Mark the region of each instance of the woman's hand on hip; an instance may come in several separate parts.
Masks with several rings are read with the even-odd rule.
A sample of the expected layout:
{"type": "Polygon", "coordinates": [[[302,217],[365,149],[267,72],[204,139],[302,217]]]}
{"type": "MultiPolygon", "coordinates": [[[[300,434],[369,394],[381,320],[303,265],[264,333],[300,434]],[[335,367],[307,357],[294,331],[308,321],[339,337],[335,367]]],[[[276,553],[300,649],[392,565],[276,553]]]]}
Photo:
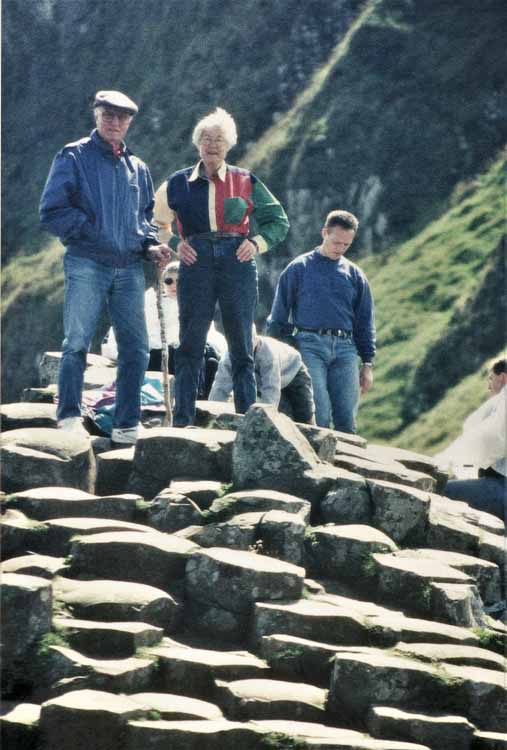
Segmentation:
{"type": "Polygon", "coordinates": [[[245,239],[238,248],[236,252],[236,255],[239,261],[242,262],[249,261],[253,259],[257,252],[257,248],[256,244],[248,239],[245,239]]]}
{"type": "Polygon", "coordinates": [[[197,254],[193,247],[184,239],[178,243],[177,248],[177,252],[178,256],[182,262],[186,265],[191,265],[196,262],[197,258],[197,254]]]}

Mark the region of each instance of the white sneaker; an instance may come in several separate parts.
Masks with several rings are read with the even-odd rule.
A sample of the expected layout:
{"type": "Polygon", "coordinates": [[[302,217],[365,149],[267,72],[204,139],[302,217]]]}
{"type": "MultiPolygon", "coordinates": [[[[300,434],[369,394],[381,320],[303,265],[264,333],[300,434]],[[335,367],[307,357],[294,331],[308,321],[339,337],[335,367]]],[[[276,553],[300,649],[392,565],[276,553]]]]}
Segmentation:
{"type": "Polygon", "coordinates": [[[111,441],[118,444],[129,445],[135,445],[138,438],[142,431],[140,425],[128,428],[112,428],[111,441]]]}
{"type": "Polygon", "coordinates": [[[58,421],[57,424],[57,428],[64,431],[74,433],[74,434],[89,437],[89,434],[84,427],[82,421],[81,417],[69,417],[58,421]]]}

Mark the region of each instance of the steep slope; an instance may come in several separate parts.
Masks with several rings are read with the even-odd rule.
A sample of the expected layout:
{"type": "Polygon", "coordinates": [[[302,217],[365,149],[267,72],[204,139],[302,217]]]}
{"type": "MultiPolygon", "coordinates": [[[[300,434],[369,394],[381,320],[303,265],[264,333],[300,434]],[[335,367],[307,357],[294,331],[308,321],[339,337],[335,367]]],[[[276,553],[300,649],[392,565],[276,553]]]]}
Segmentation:
{"type": "MultiPolygon", "coordinates": [[[[504,160],[502,156],[481,176],[461,189],[455,196],[455,205],[430,224],[410,241],[392,249],[388,256],[367,258],[362,264],[370,279],[377,302],[379,353],[375,387],[364,400],[360,413],[360,432],[376,439],[391,439],[423,412],[433,407],[448,388],[454,388],[461,378],[477,370],[483,361],[495,355],[505,344],[506,299],[505,290],[504,160]]],[[[429,449],[428,442],[415,440],[410,449],[429,449]]],[[[457,426],[448,424],[446,434],[457,426]]],[[[482,387],[478,396],[482,401],[482,387]]]]}
{"type": "Polygon", "coordinates": [[[469,414],[488,398],[489,394],[486,387],[487,374],[491,364],[498,359],[505,357],[506,353],[505,347],[475,372],[463,378],[456,387],[449,389],[434,407],[425,412],[404,430],[396,436],[396,445],[410,449],[421,450],[433,455],[444,448],[461,433],[464,421],[469,414]]]}
{"type": "Polygon", "coordinates": [[[369,2],[358,26],[350,33],[346,46],[339,42],[328,59],[325,75],[316,76],[310,100],[304,94],[286,116],[249,150],[244,160],[267,177],[285,199],[292,221],[291,250],[300,252],[313,243],[327,209],[342,205],[359,214],[363,224],[357,247],[376,252],[419,231],[430,219],[441,214],[455,185],[482,170],[484,163],[505,141],[505,68],[507,53],[504,42],[505,12],[499,0],[487,0],[479,5],[450,3],[435,0],[419,3],[408,0],[382,0],[369,2]]]}

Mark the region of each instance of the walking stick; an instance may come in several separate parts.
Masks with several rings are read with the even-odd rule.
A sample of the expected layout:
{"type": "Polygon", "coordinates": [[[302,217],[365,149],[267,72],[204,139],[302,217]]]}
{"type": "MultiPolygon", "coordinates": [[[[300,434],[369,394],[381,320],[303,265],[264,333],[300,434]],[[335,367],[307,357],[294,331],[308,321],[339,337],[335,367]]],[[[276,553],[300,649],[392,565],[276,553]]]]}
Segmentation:
{"type": "Polygon", "coordinates": [[[157,298],[157,311],[159,320],[161,336],[162,356],[163,394],[165,409],[165,415],[163,421],[163,426],[172,426],[172,412],[169,382],[168,351],[165,319],[163,305],[163,290],[164,286],[163,275],[163,269],[158,269],[157,298]]]}

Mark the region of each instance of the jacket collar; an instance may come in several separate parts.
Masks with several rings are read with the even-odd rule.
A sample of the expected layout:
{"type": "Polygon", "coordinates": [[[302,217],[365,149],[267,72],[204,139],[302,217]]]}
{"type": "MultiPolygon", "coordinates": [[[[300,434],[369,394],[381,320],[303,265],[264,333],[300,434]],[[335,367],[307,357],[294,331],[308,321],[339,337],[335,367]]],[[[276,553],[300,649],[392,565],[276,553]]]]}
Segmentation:
{"type": "MultiPolygon", "coordinates": [[[[105,156],[113,157],[113,151],[111,145],[104,140],[99,134],[97,129],[94,129],[91,133],[91,140],[105,156]]],[[[127,147],[123,141],[121,144],[121,157],[125,158],[126,163],[128,168],[131,172],[135,171],[130,158],[132,156],[132,152],[127,147]]]]}
{"type": "MultiPolygon", "coordinates": [[[[189,183],[195,181],[200,177],[206,178],[203,161],[201,159],[195,166],[189,179],[189,183]]],[[[221,181],[225,182],[226,175],[227,169],[227,165],[225,160],[218,171],[218,176],[221,181]]]]}

